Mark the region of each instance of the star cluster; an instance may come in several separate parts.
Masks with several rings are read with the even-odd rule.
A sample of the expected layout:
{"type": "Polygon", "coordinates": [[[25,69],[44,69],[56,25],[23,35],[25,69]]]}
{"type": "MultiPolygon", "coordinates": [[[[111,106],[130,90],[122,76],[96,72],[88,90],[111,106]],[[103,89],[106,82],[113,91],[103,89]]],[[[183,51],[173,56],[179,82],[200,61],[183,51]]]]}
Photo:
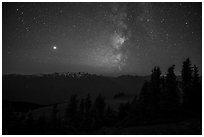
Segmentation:
{"type": "Polygon", "coordinates": [[[85,3],[4,3],[2,8],[3,14],[2,26],[3,30],[3,73],[38,73],[87,71],[85,72],[104,74],[106,73],[113,74],[117,73],[122,74],[133,74],[144,75],[148,74],[155,65],[159,65],[164,72],[172,64],[176,64],[176,73],[180,75],[181,64],[184,59],[188,57],[201,68],[202,66],[202,3],[125,3],[91,3],[87,2],[85,3]]]}

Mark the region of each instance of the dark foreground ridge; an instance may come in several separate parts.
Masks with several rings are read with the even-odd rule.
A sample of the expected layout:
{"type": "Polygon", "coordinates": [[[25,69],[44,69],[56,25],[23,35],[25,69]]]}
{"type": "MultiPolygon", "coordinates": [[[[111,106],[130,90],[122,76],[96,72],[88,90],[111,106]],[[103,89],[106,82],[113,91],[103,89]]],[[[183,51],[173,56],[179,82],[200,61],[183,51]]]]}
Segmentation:
{"type": "Polygon", "coordinates": [[[144,77],[134,76],[107,77],[84,73],[63,73],[32,75],[3,75],[3,89],[2,126],[4,135],[13,135],[17,134],[28,135],[43,135],[48,134],[52,135],[56,134],[63,135],[69,134],[80,135],[86,134],[95,135],[107,134],[118,135],[146,135],[151,134],[177,135],[202,134],[202,78],[198,74],[198,69],[195,65],[192,67],[189,58],[183,64],[182,73],[181,77],[175,76],[174,71],[175,66],[173,65],[169,68],[166,74],[162,76],[159,67],[154,67],[151,76],[144,77]]]}

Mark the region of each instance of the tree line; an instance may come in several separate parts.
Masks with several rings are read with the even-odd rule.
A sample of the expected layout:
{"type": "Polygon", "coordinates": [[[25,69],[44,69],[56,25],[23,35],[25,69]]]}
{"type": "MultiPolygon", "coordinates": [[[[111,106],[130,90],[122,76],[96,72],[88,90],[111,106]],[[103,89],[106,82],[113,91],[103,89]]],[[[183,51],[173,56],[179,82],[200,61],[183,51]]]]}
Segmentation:
{"type": "Polygon", "coordinates": [[[160,68],[157,66],[153,68],[151,73],[150,80],[145,82],[139,95],[135,96],[133,100],[125,103],[121,103],[117,109],[111,108],[106,102],[105,98],[100,93],[93,102],[89,93],[85,98],[78,99],[76,94],[71,96],[68,101],[67,106],[65,112],[65,117],[63,118],[59,116],[59,112],[57,104],[53,106],[52,111],[49,120],[43,115],[39,117],[38,121],[34,121],[31,111],[26,118],[20,118],[24,119],[24,123],[20,125],[17,129],[23,125],[27,128],[26,132],[32,133],[43,134],[78,134],[95,130],[99,129],[104,126],[109,127],[114,127],[135,126],[148,124],[152,124],[164,122],[173,122],[182,120],[189,117],[201,116],[202,110],[202,85],[201,78],[198,73],[198,68],[195,64],[193,67],[189,58],[187,58],[183,63],[181,73],[181,77],[175,75],[174,71],[175,65],[170,66],[167,71],[166,75],[162,75],[160,68]]]}

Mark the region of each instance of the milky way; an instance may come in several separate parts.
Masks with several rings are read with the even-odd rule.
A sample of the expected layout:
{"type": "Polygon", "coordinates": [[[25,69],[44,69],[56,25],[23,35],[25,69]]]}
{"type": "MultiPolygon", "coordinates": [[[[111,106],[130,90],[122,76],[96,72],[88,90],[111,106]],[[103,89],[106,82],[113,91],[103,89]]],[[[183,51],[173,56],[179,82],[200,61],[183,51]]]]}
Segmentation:
{"type": "Polygon", "coordinates": [[[106,67],[108,67],[116,71],[119,71],[123,69],[121,68],[125,65],[127,57],[128,57],[125,51],[127,48],[127,42],[130,37],[130,33],[131,34],[126,23],[127,17],[126,4],[123,4],[121,5],[117,3],[113,3],[110,8],[111,12],[109,16],[107,16],[107,20],[109,21],[109,25],[111,25],[112,26],[110,34],[106,41],[108,41],[106,44],[108,45],[104,45],[98,50],[97,51],[98,47],[93,53],[95,54],[93,57],[93,58],[98,55],[98,60],[96,60],[96,63],[100,64],[106,67]]]}
{"type": "Polygon", "coordinates": [[[201,37],[202,31],[202,3],[134,3],[3,3],[3,19],[2,23],[3,33],[3,46],[3,73],[40,73],[63,72],[69,71],[74,72],[80,71],[101,74],[127,74],[148,75],[153,67],[157,65],[161,67],[163,73],[166,73],[167,68],[172,64],[176,64],[176,73],[180,75],[182,63],[189,56],[193,64],[196,64],[201,70],[202,66],[202,41],[201,37]]]}
{"type": "Polygon", "coordinates": [[[118,69],[121,70],[123,65],[125,65],[126,58],[127,56],[122,51],[125,47],[126,42],[129,38],[131,36],[127,35],[131,33],[126,34],[128,31],[129,33],[128,27],[125,22],[127,18],[126,7],[127,6],[123,4],[121,7],[118,3],[114,4],[112,9],[113,15],[109,18],[111,18],[114,25],[114,32],[111,38],[112,40],[112,45],[114,49],[116,52],[115,58],[114,58],[118,64],[118,69]]]}

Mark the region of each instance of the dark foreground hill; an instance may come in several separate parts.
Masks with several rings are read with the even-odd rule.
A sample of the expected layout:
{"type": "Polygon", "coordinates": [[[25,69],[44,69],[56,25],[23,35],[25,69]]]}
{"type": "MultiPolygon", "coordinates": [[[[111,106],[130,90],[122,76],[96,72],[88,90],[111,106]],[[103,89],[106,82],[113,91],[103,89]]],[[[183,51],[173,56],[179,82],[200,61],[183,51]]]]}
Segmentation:
{"type": "Polygon", "coordinates": [[[187,85],[188,91],[192,91],[190,95],[184,92],[186,90],[185,85],[181,86],[182,82],[175,75],[173,85],[169,75],[160,77],[159,68],[155,67],[151,77],[126,76],[114,77],[107,77],[87,74],[83,73],[67,74],[57,74],[59,73],[44,75],[3,75],[3,111],[2,116],[3,134],[52,134],[50,135],[59,134],[63,135],[70,134],[89,134],[93,135],[98,134],[117,134],[121,135],[134,134],[140,134],[144,135],[151,134],[189,134],[202,134],[202,128],[201,97],[200,99],[201,88],[200,79],[187,85]],[[172,85],[177,88],[171,89],[172,85]],[[179,95],[183,92],[183,96],[179,95]],[[188,102],[185,101],[187,97],[188,102]],[[170,86],[171,90],[168,90],[170,86]],[[173,99],[178,98],[178,100],[173,99]]]}

